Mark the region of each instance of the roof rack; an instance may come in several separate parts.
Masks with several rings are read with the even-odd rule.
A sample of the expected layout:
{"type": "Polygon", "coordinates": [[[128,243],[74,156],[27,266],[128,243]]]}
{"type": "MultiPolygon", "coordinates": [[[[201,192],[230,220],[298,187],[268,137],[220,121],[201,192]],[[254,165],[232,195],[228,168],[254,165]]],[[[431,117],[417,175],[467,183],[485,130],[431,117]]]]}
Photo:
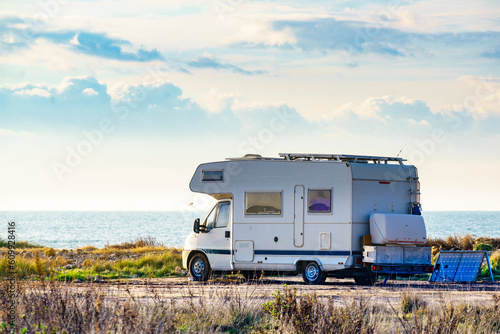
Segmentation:
{"type": "Polygon", "coordinates": [[[395,157],[368,156],[355,155],[335,154],[313,154],[291,153],[279,153],[279,156],[287,160],[317,161],[326,160],[339,161],[337,162],[366,163],[372,162],[375,164],[386,164],[389,162],[397,162],[401,165],[406,159],[395,157]]]}

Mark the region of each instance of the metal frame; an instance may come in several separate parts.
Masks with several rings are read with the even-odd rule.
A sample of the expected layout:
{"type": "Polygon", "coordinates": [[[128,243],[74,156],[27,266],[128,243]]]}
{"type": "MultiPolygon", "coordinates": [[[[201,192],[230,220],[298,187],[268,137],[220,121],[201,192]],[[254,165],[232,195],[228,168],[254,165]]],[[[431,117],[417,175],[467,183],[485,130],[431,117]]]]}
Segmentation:
{"type": "Polygon", "coordinates": [[[369,156],[354,155],[336,154],[318,154],[286,153],[279,153],[279,156],[287,160],[304,160],[308,161],[321,160],[331,160],[341,162],[350,162],[354,163],[359,162],[364,163],[373,162],[374,164],[378,164],[392,162],[397,162],[401,164],[407,159],[396,157],[369,156]]]}
{"type": "Polygon", "coordinates": [[[244,157],[234,158],[225,158],[230,161],[239,160],[258,160],[295,161],[293,160],[302,161],[321,161],[323,160],[340,162],[363,163],[386,164],[393,162],[403,165],[403,162],[408,160],[402,158],[396,157],[370,156],[355,155],[335,154],[293,153],[279,153],[280,158],[266,157],[257,154],[245,155],[244,157]]]}

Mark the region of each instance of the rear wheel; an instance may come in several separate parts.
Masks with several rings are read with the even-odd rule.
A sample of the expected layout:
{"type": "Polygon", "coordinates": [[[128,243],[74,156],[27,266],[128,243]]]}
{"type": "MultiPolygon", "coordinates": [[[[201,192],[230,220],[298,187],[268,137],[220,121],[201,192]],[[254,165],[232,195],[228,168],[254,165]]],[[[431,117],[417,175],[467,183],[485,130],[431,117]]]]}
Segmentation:
{"type": "Polygon", "coordinates": [[[191,260],[189,266],[189,271],[192,278],[196,281],[205,281],[209,278],[211,271],[210,266],[208,260],[204,254],[199,253],[194,255],[191,260]]]}
{"type": "Polygon", "coordinates": [[[354,278],[356,284],[358,285],[367,286],[371,286],[375,284],[376,280],[376,274],[372,273],[372,272],[368,270],[365,272],[363,272],[358,275],[357,274],[354,278]]]}
{"type": "Polygon", "coordinates": [[[316,262],[310,262],[305,264],[302,268],[302,275],[304,282],[310,285],[317,285],[322,284],[325,282],[326,278],[326,274],[320,267],[316,262]]]}

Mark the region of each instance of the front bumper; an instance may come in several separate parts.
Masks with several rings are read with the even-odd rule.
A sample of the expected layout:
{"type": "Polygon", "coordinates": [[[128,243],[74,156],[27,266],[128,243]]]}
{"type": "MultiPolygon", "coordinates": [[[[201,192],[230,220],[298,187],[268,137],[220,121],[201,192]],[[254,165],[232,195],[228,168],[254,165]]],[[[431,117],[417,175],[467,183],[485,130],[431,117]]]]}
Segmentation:
{"type": "Polygon", "coordinates": [[[188,269],[188,261],[189,255],[191,251],[192,250],[183,250],[182,253],[182,265],[184,269],[188,269]]]}

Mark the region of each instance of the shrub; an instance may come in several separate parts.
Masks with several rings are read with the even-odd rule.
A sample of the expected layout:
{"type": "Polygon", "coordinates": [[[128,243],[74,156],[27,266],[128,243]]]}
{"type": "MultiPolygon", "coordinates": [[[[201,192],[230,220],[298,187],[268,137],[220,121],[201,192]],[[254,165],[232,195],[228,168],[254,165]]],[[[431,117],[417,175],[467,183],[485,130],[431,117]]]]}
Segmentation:
{"type": "Polygon", "coordinates": [[[145,247],[165,247],[162,243],[157,241],[155,237],[149,236],[145,237],[140,237],[136,239],[129,242],[124,242],[118,245],[106,245],[105,248],[110,249],[129,249],[145,247]]]}
{"type": "Polygon", "coordinates": [[[411,293],[407,291],[406,291],[402,293],[401,298],[401,311],[405,314],[410,313],[417,310],[422,309],[426,307],[426,303],[420,296],[415,293],[411,293]]]}
{"type": "Polygon", "coordinates": [[[50,249],[46,249],[44,252],[45,255],[48,256],[54,256],[56,255],[56,251],[52,248],[48,248],[50,249]]]}
{"type": "Polygon", "coordinates": [[[329,299],[324,302],[319,301],[316,293],[305,294],[300,297],[297,296],[296,289],[288,289],[285,284],[285,288],[282,294],[279,290],[274,293],[272,300],[263,304],[263,308],[265,312],[273,317],[276,322],[281,326],[283,332],[300,333],[373,333],[375,328],[373,323],[370,320],[370,309],[365,299],[361,298],[357,300],[353,299],[351,304],[343,306],[336,306],[333,299],[329,299]]]}
{"type": "Polygon", "coordinates": [[[493,251],[493,246],[489,244],[481,243],[476,243],[474,246],[474,250],[480,250],[493,251]]]}

